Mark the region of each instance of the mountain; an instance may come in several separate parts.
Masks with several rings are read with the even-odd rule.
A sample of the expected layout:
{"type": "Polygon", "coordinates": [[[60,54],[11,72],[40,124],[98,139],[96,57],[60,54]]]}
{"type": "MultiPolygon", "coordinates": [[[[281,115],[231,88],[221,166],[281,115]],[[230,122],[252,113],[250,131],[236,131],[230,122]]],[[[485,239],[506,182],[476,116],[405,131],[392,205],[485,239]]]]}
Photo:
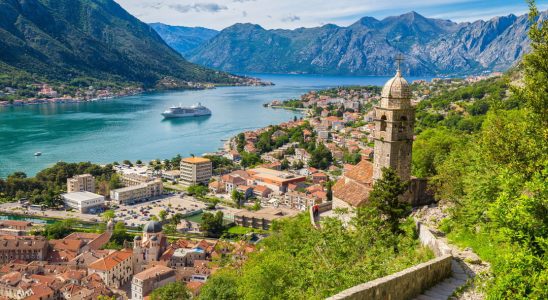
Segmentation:
{"type": "MultiPolygon", "coordinates": [[[[300,28],[293,30],[266,30],[258,25],[250,24],[236,24],[225,29],[205,43],[187,54],[189,60],[196,63],[221,70],[237,72],[260,72],[283,73],[296,72],[326,74],[364,75],[392,75],[394,68],[394,59],[399,53],[405,57],[402,67],[404,72],[411,75],[455,75],[504,70],[515,64],[529,48],[527,33],[529,24],[527,15],[498,17],[489,20],[470,23],[456,23],[451,21],[427,18],[415,12],[380,20],[370,17],[366,17],[347,27],[341,27],[331,24],[314,28],[300,28]]],[[[546,18],[548,12],[543,12],[540,18],[546,18]]]]}
{"type": "Polygon", "coordinates": [[[65,80],[77,77],[89,77],[113,80],[140,82],[148,86],[154,85],[161,79],[167,77],[179,80],[222,83],[228,83],[239,79],[228,74],[211,70],[186,61],[181,55],[167,45],[152,28],[131,15],[112,0],[0,0],[0,72],[5,73],[21,72],[50,79],[65,80]]]}
{"type": "Polygon", "coordinates": [[[168,45],[183,55],[196,48],[217,35],[220,31],[201,27],[172,26],[161,23],[151,23],[150,25],[164,40],[168,45]]]}

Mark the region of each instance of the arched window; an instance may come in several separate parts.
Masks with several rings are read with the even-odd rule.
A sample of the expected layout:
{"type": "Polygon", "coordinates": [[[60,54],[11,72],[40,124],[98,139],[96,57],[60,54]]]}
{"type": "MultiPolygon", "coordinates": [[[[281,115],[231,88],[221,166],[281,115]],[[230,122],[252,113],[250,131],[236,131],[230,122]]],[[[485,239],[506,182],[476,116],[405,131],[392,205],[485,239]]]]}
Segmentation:
{"type": "Polygon", "coordinates": [[[386,121],[387,119],[385,115],[384,114],[381,118],[380,123],[381,121],[380,126],[380,131],[386,131],[387,124],[386,121]]]}
{"type": "Polygon", "coordinates": [[[407,124],[407,118],[404,116],[403,115],[400,119],[399,133],[400,132],[404,132],[405,128],[407,124]]]}

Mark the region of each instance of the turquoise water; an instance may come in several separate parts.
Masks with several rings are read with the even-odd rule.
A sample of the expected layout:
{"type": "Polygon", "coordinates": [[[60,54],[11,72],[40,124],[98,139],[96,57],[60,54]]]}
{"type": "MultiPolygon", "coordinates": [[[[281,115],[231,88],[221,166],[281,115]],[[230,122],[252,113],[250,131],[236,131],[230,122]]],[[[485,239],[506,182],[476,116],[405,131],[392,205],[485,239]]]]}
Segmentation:
{"type": "Polygon", "coordinates": [[[211,90],[152,93],[94,102],[50,105],[36,105],[0,108],[0,177],[4,177],[15,171],[22,171],[30,175],[58,161],[76,162],[83,161],[106,163],[128,159],[133,160],[145,160],[170,158],[178,154],[185,156],[192,154],[200,155],[206,152],[213,152],[223,145],[222,139],[227,139],[241,131],[258,128],[291,120],[298,112],[264,108],[263,104],[275,99],[286,99],[299,96],[310,90],[347,85],[383,85],[389,77],[356,77],[297,75],[268,75],[252,74],[277,85],[266,87],[224,87],[211,90]],[[172,105],[190,105],[199,101],[212,110],[213,115],[209,117],[163,120],[160,113],[172,105]],[[39,158],[32,155],[38,151],[44,153],[39,158]]]}

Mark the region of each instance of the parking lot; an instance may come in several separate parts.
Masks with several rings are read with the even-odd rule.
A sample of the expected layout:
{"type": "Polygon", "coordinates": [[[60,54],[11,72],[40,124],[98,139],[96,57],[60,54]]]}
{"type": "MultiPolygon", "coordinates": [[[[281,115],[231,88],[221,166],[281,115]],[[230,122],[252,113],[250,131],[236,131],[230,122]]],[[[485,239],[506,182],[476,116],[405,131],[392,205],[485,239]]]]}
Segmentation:
{"type": "Polygon", "coordinates": [[[164,210],[168,213],[166,218],[169,218],[175,214],[180,213],[184,215],[193,213],[205,208],[205,204],[189,196],[182,196],[178,194],[175,194],[156,199],[150,201],[132,205],[121,205],[115,210],[116,220],[118,221],[122,221],[129,226],[136,226],[143,225],[149,221],[150,221],[152,216],[159,216],[160,211],[164,210]]]}

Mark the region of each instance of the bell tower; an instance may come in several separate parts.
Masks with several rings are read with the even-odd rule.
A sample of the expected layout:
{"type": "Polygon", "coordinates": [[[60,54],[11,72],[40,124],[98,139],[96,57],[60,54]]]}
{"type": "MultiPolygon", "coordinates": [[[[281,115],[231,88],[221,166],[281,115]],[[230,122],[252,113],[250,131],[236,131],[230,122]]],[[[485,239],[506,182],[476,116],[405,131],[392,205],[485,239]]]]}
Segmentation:
{"type": "Polygon", "coordinates": [[[386,83],[382,91],[380,105],[375,108],[374,159],[373,179],[376,180],[382,178],[382,169],[389,166],[395,170],[402,180],[406,181],[410,180],[411,172],[411,158],[414,128],[415,111],[410,102],[411,92],[408,82],[401,76],[400,64],[403,59],[400,55],[396,60],[398,64],[397,72],[395,76],[386,83]]]}

